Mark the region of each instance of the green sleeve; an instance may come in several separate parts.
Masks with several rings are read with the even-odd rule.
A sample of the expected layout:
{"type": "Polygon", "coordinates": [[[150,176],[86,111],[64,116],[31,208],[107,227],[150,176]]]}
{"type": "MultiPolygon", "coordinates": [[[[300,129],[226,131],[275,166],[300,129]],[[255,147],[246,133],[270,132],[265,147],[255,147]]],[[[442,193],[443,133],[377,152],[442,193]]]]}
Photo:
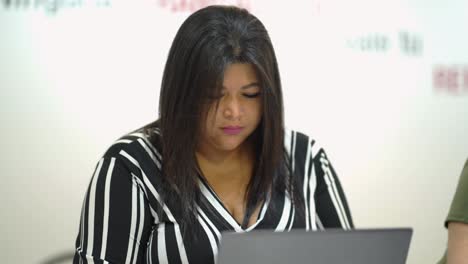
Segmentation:
{"type": "Polygon", "coordinates": [[[437,263],[438,264],[446,264],[447,258],[446,260],[447,256],[446,257],[447,253],[446,250],[443,256],[437,263]]]}
{"type": "Polygon", "coordinates": [[[450,210],[445,222],[445,227],[448,227],[448,223],[452,221],[459,222],[468,223],[468,160],[467,160],[462,171],[457,187],[454,197],[451,204],[450,210]]]}

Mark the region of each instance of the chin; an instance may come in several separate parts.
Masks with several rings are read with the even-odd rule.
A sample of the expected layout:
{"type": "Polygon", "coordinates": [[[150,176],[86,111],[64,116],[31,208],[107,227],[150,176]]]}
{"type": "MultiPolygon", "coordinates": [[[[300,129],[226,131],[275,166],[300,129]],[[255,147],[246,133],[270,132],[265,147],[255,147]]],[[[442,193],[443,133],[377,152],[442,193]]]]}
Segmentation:
{"type": "Polygon", "coordinates": [[[219,149],[227,152],[236,150],[241,144],[233,144],[226,143],[222,144],[219,144],[218,147],[219,149]]]}
{"type": "Polygon", "coordinates": [[[224,151],[233,151],[240,147],[244,141],[245,139],[244,140],[234,139],[227,139],[229,140],[224,140],[220,142],[218,142],[218,148],[224,151]]]}

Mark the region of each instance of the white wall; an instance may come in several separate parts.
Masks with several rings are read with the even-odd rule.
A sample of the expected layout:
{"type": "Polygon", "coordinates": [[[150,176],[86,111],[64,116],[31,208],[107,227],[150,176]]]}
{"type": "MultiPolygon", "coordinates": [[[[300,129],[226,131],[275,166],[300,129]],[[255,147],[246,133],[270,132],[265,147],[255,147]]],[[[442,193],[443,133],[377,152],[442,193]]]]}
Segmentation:
{"type": "MultiPolygon", "coordinates": [[[[442,253],[447,239],[443,224],[461,168],[468,155],[468,89],[463,88],[463,76],[457,77],[460,82],[457,94],[433,87],[433,70],[436,65],[453,66],[452,71],[462,75],[468,65],[468,38],[466,32],[468,4],[465,0],[435,1],[344,1],[330,0],[284,1],[213,1],[220,3],[243,3],[263,21],[270,33],[276,49],[282,75],[288,126],[306,132],[316,138],[324,146],[342,180],[357,228],[411,226],[414,230],[408,263],[434,263],[442,253]],[[408,55],[401,48],[401,32],[408,32],[415,42],[417,52],[408,55]],[[369,35],[387,39],[387,48],[380,51],[369,50],[366,40],[369,35]],[[305,109],[310,111],[306,116],[301,112],[305,109]]],[[[5,8],[5,2],[0,3],[0,98],[1,136],[0,161],[3,181],[0,188],[3,203],[1,231],[0,258],[4,263],[37,263],[51,255],[73,250],[84,194],[96,162],[111,142],[127,132],[156,119],[160,79],[168,50],[176,31],[189,12],[170,8],[182,2],[149,0],[115,1],[70,0],[59,1],[55,12],[51,1],[37,1],[37,7],[5,8]]]]}

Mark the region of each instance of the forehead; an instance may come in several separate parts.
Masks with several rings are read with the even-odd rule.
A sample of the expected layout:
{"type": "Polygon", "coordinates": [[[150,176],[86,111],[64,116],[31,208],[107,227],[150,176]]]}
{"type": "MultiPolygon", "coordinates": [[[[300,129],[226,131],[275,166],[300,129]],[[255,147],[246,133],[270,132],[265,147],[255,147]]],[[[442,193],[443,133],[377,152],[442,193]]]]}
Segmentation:
{"type": "Polygon", "coordinates": [[[255,68],[252,64],[248,63],[234,63],[227,66],[224,72],[223,81],[223,88],[239,88],[242,86],[258,82],[258,77],[255,68]]]}

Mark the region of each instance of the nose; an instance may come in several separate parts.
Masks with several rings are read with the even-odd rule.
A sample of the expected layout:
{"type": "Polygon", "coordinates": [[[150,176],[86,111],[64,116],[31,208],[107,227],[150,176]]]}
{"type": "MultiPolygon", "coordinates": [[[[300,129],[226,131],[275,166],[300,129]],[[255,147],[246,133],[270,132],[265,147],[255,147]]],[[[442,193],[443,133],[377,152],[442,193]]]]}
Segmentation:
{"type": "Polygon", "coordinates": [[[241,117],[243,112],[243,108],[241,102],[233,96],[229,96],[229,97],[225,99],[223,110],[223,114],[226,118],[235,120],[240,118],[241,117]]]}

